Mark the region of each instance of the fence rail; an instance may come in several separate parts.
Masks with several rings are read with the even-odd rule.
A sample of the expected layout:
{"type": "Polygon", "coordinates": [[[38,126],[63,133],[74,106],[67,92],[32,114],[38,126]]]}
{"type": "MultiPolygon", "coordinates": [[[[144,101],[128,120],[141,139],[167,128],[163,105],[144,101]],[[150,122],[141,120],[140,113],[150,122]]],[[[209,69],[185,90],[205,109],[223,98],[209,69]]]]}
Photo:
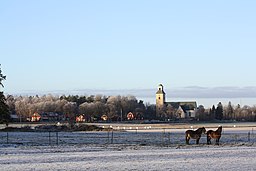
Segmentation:
{"type": "MultiPolygon", "coordinates": [[[[152,145],[181,145],[185,144],[185,137],[184,132],[176,132],[169,129],[162,129],[143,131],[136,130],[121,131],[117,131],[109,130],[111,131],[87,132],[0,132],[0,144],[7,144],[30,145],[51,145],[86,144],[129,144],[152,145]]],[[[248,143],[256,143],[256,136],[253,130],[247,133],[223,133],[220,140],[220,144],[225,144],[248,143]]],[[[206,135],[202,135],[200,140],[200,144],[206,144],[206,135]]],[[[190,144],[195,144],[195,140],[190,139],[190,144]]]]}

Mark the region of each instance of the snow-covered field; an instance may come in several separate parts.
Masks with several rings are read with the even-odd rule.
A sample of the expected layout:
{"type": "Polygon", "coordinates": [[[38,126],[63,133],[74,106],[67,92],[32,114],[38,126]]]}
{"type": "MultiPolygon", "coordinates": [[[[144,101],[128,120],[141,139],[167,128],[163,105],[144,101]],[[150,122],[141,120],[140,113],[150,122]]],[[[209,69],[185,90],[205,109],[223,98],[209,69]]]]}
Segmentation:
{"type": "MultiPolygon", "coordinates": [[[[8,132],[8,145],[7,142],[7,133],[0,131],[0,170],[6,171],[23,170],[115,170],[256,170],[256,128],[254,123],[250,125],[239,124],[235,125],[224,125],[223,133],[220,142],[220,146],[214,145],[206,145],[206,136],[203,134],[199,145],[195,145],[195,140],[190,141],[191,145],[185,145],[185,140],[184,133],[188,128],[195,129],[203,125],[178,125],[174,126],[158,125],[112,125],[116,130],[112,132],[59,132],[57,137],[55,132],[8,132]],[[125,132],[122,127],[126,127],[125,132]]],[[[207,130],[217,128],[218,124],[206,125],[207,130]]]]}
{"type": "MultiPolygon", "coordinates": [[[[185,144],[185,139],[184,134],[186,130],[191,129],[195,129],[204,125],[195,125],[191,126],[187,125],[171,125],[168,127],[164,125],[149,125],[145,126],[143,125],[137,124],[135,125],[111,125],[114,130],[109,132],[105,131],[91,131],[87,132],[83,131],[79,132],[7,132],[0,132],[0,144],[8,144],[31,145],[38,145],[36,146],[45,145],[70,145],[99,144],[111,144],[142,145],[180,145],[185,144]]],[[[224,125],[222,135],[220,142],[222,144],[232,144],[252,142],[256,143],[256,126],[252,125],[248,126],[243,125],[243,126],[224,125]]],[[[218,123],[214,125],[205,125],[206,130],[214,130],[218,127],[218,123]]],[[[201,145],[206,143],[206,135],[203,134],[200,141],[201,145]]],[[[196,140],[191,140],[191,143],[194,144],[196,140]]],[[[110,125],[101,125],[106,127],[110,125]]]]}
{"type": "Polygon", "coordinates": [[[118,145],[106,145],[98,146],[88,145],[84,146],[76,145],[74,146],[6,146],[0,148],[0,170],[6,171],[23,170],[73,170],[108,170],[115,171],[124,170],[227,170],[244,170],[256,170],[256,148],[254,145],[250,146],[246,145],[226,146],[190,145],[190,146],[163,147],[158,146],[118,145]]]}

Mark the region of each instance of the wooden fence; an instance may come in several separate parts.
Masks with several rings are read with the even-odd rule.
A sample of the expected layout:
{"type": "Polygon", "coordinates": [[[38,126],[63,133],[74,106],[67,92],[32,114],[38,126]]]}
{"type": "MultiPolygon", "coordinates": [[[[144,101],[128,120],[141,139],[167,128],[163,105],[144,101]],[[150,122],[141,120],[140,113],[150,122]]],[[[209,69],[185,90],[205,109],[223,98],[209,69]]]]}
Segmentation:
{"type": "MultiPolygon", "coordinates": [[[[154,130],[154,129],[143,131],[135,129],[134,130],[118,130],[83,132],[0,132],[0,144],[33,145],[72,145],[79,144],[83,145],[90,144],[123,144],[154,145],[185,145],[185,137],[184,132],[177,132],[171,129],[160,129],[154,130]]],[[[220,144],[227,144],[250,143],[256,143],[256,136],[253,130],[246,133],[223,133],[220,140],[220,144]]],[[[200,144],[206,144],[206,135],[203,134],[200,140],[200,144]]],[[[195,140],[191,139],[189,144],[195,144],[195,140]]]]}

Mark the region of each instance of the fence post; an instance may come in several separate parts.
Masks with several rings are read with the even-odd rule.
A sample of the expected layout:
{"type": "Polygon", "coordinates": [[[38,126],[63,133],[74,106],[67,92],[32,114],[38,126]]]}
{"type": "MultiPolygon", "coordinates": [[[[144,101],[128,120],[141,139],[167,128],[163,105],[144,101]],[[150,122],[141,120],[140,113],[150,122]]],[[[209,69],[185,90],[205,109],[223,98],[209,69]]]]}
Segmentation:
{"type": "Polygon", "coordinates": [[[250,142],[250,132],[248,132],[248,142],[250,142]]]}

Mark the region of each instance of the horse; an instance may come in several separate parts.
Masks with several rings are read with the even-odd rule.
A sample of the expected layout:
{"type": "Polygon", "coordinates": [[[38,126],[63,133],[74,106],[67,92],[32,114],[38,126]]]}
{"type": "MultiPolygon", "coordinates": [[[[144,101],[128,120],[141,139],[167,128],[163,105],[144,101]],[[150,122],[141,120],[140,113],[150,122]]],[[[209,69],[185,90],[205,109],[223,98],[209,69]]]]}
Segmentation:
{"type": "Polygon", "coordinates": [[[216,139],[216,145],[219,145],[219,141],[221,137],[222,130],[222,126],[219,126],[217,130],[216,131],[210,130],[208,130],[206,134],[207,134],[207,143],[208,145],[211,144],[211,139],[216,139]]]}
{"type": "Polygon", "coordinates": [[[185,133],[186,144],[190,144],[189,143],[190,138],[195,139],[196,139],[196,144],[199,144],[199,141],[201,137],[201,134],[204,133],[204,134],[206,133],[206,129],[203,127],[201,127],[194,131],[192,130],[187,130],[185,133]]]}

